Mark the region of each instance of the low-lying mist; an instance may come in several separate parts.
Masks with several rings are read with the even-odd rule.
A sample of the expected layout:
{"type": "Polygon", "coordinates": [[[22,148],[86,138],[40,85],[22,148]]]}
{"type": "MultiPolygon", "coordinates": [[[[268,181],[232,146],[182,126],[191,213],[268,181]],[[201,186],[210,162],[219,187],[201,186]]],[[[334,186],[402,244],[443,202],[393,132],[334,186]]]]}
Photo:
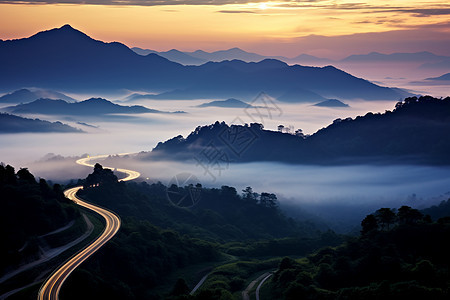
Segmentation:
{"type": "MultiPolygon", "coordinates": [[[[142,100],[131,104],[141,104],[151,108],[170,111],[183,110],[187,114],[141,114],[123,118],[117,116],[113,118],[89,117],[38,116],[51,121],[58,120],[86,131],[88,133],[48,134],[1,134],[0,161],[15,167],[28,167],[36,176],[63,183],[71,179],[85,178],[92,170],[75,164],[76,158],[84,154],[95,155],[99,154],[134,153],[151,150],[157,143],[181,134],[186,136],[199,125],[211,124],[217,120],[228,122],[262,123],[266,129],[275,130],[279,124],[296,129],[301,128],[304,133],[312,133],[330,124],[334,119],[363,115],[369,111],[378,112],[393,108],[396,103],[383,101],[343,101],[349,104],[349,108],[332,108],[316,107],[311,104],[291,104],[276,102],[278,109],[270,115],[258,115],[240,108],[200,108],[196,105],[210,101],[206,100],[185,101],[142,100]],[[55,153],[59,158],[45,157],[48,153],[55,153]]],[[[420,208],[436,204],[450,191],[450,168],[441,167],[401,165],[383,166],[360,165],[352,166],[324,166],[290,165],[275,163],[259,163],[231,164],[222,170],[213,170],[212,174],[194,163],[138,161],[128,158],[113,166],[140,171],[143,179],[149,182],[161,181],[166,184],[178,173],[193,173],[205,187],[219,187],[223,185],[235,186],[239,192],[248,185],[258,192],[276,193],[283,207],[289,207],[289,213],[294,216],[297,209],[305,210],[335,223],[357,224],[365,214],[382,207],[397,207],[407,205],[420,208]]],[[[240,99],[249,102],[253,99],[240,99]]]]}
{"type": "MultiPolygon", "coordinates": [[[[328,166],[300,165],[290,165],[278,163],[254,163],[232,164],[221,170],[210,169],[206,171],[203,167],[194,163],[186,163],[167,161],[138,161],[131,158],[118,160],[115,165],[141,172],[143,180],[149,183],[160,181],[166,185],[173,181],[174,177],[184,174],[194,175],[204,187],[219,187],[226,185],[235,187],[239,193],[246,187],[251,186],[257,193],[266,192],[275,193],[283,209],[291,216],[304,215],[305,211],[318,217],[334,229],[342,231],[350,230],[353,226],[357,226],[364,216],[382,207],[398,208],[404,204],[416,208],[424,208],[437,204],[441,201],[450,197],[450,167],[442,167],[411,165],[392,165],[388,166],[372,165],[328,166]]],[[[103,165],[111,165],[110,160],[103,165]]]]}

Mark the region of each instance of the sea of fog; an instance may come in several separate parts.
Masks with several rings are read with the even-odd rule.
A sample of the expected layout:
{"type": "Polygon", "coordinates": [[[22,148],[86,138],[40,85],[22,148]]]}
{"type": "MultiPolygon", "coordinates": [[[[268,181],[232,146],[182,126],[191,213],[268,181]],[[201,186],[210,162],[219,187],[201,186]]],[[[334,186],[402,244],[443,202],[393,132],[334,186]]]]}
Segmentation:
{"type": "MultiPolygon", "coordinates": [[[[143,100],[133,103],[164,111],[183,111],[187,114],[146,114],[130,116],[92,117],[31,116],[53,121],[61,121],[83,130],[87,133],[43,134],[0,134],[0,161],[17,167],[28,167],[36,176],[59,182],[86,177],[91,171],[88,167],[75,165],[76,158],[84,154],[95,155],[102,154],[131,153],[151,150],[157,143],[181,134],[185,137],[198,126],[211,124],[218,120],[230,123],[262,123],[266,129],[275,130],[279,124],[295,129],[302,129],[304,133],[311,134],[328,125],[337,118],[353,117],[371,112],[382,112],[393,109],[396,101],[344,101],[351,106],[347,108],[331,108],[317,107],[310,104],[289,104],[277,102],[272,103],[273,109],[262,114],[240,108],[200,108],[196,106],[211,100],[180,101],[156,100],[143,100]]],[[[210,187],[225,185],[235,186],[239,191],[249,185],[257,192],[275,193],[284,207],[294,206],[308,211],[327,220],[335,218],[338,223],[344,218],[351,219],[356,222],[363,216],[380,207],[398,207],[403,204],[418,207],[427,207],[450,197],[450,168],[444,167],[397,165],[385,166],[376,165],[328,166],[293,165],[274,163],[260,163],[230,164],[220,171],[208,172],[194,163],[139,161],[131,159],[116,166],[139,171],[145,181],[169,183],[175,176],[182,173],[194,175],[202,185],[210,187]]],[[[249,102],[253,99],[241,99],[249,102]]],[[[295,215],[295,208],[291,212],[295,215]]]]}

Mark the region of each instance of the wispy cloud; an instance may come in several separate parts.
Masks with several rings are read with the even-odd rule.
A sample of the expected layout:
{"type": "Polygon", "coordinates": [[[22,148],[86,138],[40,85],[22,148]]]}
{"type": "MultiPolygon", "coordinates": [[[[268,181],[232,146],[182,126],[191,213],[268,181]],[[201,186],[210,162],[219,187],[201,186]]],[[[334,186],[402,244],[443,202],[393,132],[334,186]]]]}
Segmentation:
{"type": "Polygon", "coordinates": [[[413,14],[418,17],[426,17],[444,15],[450,15],[450,7],[449,8],[445,8],[425,9],[413,9],[399,10],[395,10],[399,12],[409,13],[413,14]]]}
{"type": "Polygon", "coordinates": [[[221,10],[217,12],[222,13],[226,13],[235,14],[235,13],[237,14],[242,13],[247,14],[251,14],[255,13],[254,11],[244,10],[221,10]]]}
{"type": "MultiPolygon", "coordinates": [[[[0,0],[0,3],[15,4],[65,4],[100,5],[129,6],[157,6],[184,5],[215,5],[238,4],[245,4],[249,2],[246,0],[0,0]]],[[[262,0],[257,0],[251,2],[265,2],[262,0]]]]}
{"type": "MultiPolygon", "coordinates": [[[[92,5],[134,6],[162,6],[185,5],[204,5],[211,6],[234,5],[241,5],[263,3],[270,3],[270,8],[277,9],[299,9],[303,8],[306,9],[311,8],[347,11],[358,10],[362,10],[374,12],[392,12],[413,14],[415,16],[424,17],[450,14],[450,5],[443,3],[434,5],[430,8],[429,4],[426,5],[413,2],[403,6],[392,3],[375,5],[371,2],[366,0],[357,3],[342,1],[312,0],[293,0],[274,2],[269,2],[266,0],[0,0],[0,3],[11,4],[69,4],[92,5]]],[[[254,13],[253,11],[242,9],[232,9],[228,10],[221,10],[220,13],[254,13]]]]}

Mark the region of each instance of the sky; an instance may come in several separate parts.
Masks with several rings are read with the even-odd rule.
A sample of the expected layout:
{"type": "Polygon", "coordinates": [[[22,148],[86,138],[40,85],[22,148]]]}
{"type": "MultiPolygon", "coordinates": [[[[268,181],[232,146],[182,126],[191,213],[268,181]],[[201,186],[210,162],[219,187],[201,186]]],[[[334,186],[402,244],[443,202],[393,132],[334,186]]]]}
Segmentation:
{"type": "Polygon", "coordinates": [[[281,55],[293,57],[302,53],[337,59],[356,53],[360,54],[375,51],[385,53],[427,51],[442,55],[450,55],[450,2],[442,0],[398,0],[394,1],[378,0],[302,0],[263,2],[248,2],[244,0],[124,0],[0,0],[0,39],[12,39],[30,36],[37,32],[69,24],[96,39],[107,41],[119,41],[130,47],[134,46],[161,51],[166,51],[174,48],[185,51],[201,50],[212,51],[236,47],[266,55],[281,55]]]}

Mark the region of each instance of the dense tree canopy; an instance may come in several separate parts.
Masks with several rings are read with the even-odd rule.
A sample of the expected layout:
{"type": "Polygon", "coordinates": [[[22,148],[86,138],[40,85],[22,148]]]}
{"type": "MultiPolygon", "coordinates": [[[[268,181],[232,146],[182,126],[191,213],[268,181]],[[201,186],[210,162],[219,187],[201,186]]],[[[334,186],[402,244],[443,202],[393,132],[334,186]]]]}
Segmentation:
{"type": "Polygon", "coordinates": [[[79,215],[78,210],[74,207],[69,200],[65,198],[60,185],[56,184],[50,186],[44,179],[40,179],[38,183],[28,169],[22,168],[16,172],[12,166],[0,164],[0,235],[2,246],[0,249],[0,275],[5,272],[17,266],[25,261],[39,257],[39,253],[37,237],[65,225],[79,215]]]}

